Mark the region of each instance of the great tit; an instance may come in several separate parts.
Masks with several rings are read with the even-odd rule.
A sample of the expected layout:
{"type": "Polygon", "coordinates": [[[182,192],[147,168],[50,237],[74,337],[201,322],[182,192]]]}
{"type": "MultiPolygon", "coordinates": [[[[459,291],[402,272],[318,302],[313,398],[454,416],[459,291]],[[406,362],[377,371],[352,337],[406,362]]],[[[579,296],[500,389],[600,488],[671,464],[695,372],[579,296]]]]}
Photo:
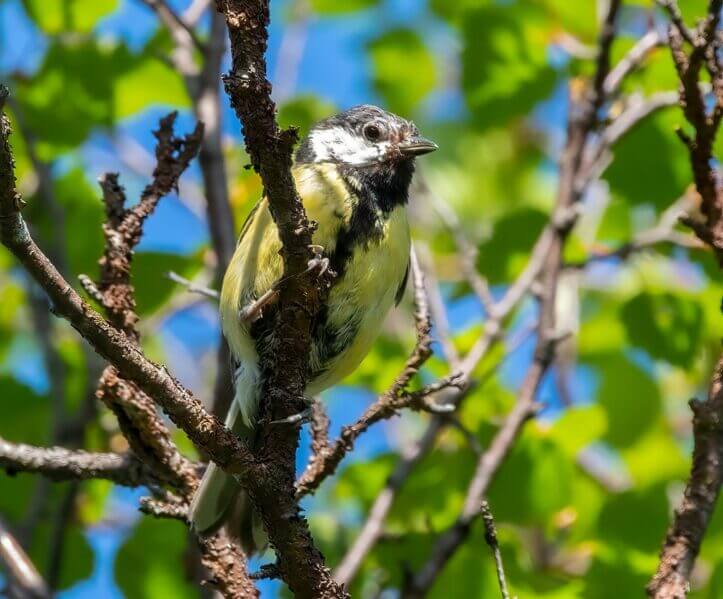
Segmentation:
{"type": "MultiPolygon", "coordinates": [[[[372,105],[361,105],[316,123],[297,148],[292,173],[308,217],[318,224],[313,236],[313,244],[320,246],[335,276],[328,297],[313,325],[306,396],[312,397],[349,375],[368,353],[392,304],[400,301],[406,285],[410,255],[410,234],[407,216],[408,195],[416,157],[436,150],[438,145],[421,136],[414,123],[372,105]]],[[[273,308],[254,321],[243,317],[245,307],[268,295],[283,273],[278,232],[265,197],[254,208],[242,228],[238,244],[225,275],[220,296],[220,321],[235,361],[235,396],[225,424],[248,443],[252,443],[260,393],[260,358],[268,349],[274,319],[267,317],[273,308]]],[[[250,510],[249,500],[232,477],[212,463],[208,467],[191,506],[191,520],[198,533],[210,533],[226,522],[230,533],[240,539],[247,553],[264,544],[263,532],[250,510]]]]}

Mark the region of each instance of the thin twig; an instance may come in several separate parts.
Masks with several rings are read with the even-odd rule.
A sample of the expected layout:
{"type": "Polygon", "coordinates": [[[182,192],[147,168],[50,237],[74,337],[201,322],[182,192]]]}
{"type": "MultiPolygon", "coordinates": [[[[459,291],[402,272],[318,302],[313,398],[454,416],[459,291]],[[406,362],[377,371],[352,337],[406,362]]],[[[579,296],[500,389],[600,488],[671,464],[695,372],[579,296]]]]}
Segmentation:
{"type": "Polygon", "coordinates": [[[191,293],[196,293],[208,298],[218,301],[219,297],[219,292],[216,290],[206,286],[195,283],[173,271],[166,272],[166,277],[170,280],[183,286],[186,287],[187,291],[191,293]]]}
{"type": "Polygon", "coordinates": [[[47,585],[34,564],[10,530],[4,520],[0,517],[0,563],[8,577],[8,583],[9,597],[16,599],[49,599],[51,594],[47,585]]]}
{"type": "Polygon", "coordinates": [[[485,540],[492,551],[496,567],[496,571],[502,599],[508,599],[510,598],[505,575],[502,557],[497,537],[495,525],[492,513],[487,500],[482,500],[480,510],[485,530],[485,540]]]}

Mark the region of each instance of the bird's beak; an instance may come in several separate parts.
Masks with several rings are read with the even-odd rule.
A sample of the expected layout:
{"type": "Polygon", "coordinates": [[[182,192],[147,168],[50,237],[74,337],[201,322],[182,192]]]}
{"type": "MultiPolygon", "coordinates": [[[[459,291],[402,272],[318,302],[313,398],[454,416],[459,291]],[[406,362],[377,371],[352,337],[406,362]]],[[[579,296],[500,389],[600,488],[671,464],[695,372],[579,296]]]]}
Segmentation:
{"type": "Polygon", "coordinates": [[[415,135],[401,142],[398,147],[399,151],[406,156],[417,156],[427,154],[438,149],[438,145],[432,141],[419,135],[415,135]]]}

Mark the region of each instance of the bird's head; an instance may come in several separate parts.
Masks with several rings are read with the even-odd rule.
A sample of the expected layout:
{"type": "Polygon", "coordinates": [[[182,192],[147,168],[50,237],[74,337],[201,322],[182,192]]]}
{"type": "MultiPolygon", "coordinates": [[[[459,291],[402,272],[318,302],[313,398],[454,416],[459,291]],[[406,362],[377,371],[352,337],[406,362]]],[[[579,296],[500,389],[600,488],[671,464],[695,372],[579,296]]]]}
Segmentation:
{"type": "Polygon", "coordinates": [[[406,171],[416,157],[436,150],[438,146],[433,142],[421,136],[416,126],[410,121],[372,105],[360,105],[323,120],[315,125],[300,145],[296,155],[296,163],[333,163],[349,169],[376,169],[393,170],[398,167],[406,171]]]}

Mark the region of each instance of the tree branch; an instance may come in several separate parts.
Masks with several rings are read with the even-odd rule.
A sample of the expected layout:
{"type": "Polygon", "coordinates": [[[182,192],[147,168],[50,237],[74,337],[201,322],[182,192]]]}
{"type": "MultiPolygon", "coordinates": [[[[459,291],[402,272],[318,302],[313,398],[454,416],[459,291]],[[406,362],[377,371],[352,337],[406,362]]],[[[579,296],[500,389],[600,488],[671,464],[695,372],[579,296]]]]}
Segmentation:
{"type": "Polygon", "coordinates": [[[0,517],[0,562],[4,565],[4,569],[8,576],[8,599],[49,599],[51,595],[48,587],[32,561],[0,517]]]}
{"type": "Polygon", "coordinates": [[[455,523],[440,535],[433,547],[429,558],[416,574],[407,580],[402,592],[404,598],[411,599],[424,596],[454,553],[467,538],[473,522],[481,514],[480,505],[493,478],[506,458],[525,422],[534,415],[537,409],[535,398],[542,379],[554,359],[555,347],[561,335],[556,329],[556,299],[565,242],[579,215],[577,207],[585,188],[577,184],[584,163],[583,158],[589,138],[598,124],[598,113],[605,100],[603,85],[610,68],[610,50],[615,34],[615,25],[621,2],[617,0],[611,0],[600,34],[595,74],[590,89],[580,100],[571,99],[566,145],[562,155],[560,178],[556,203],[552,216],[551,244],[544,257],[544,265],[541,275],[540,312],[536,343],[533,360],[527,371],[518,394],[517,402],[485,452],[478,460],[476,470],[468,488],[463,508],[455,523]]]}
{"type": "Polygon", "coordinates": [[[217,8],[225,16],[231,46],[232,70],[223,78],[227,94],[243,128],[247,151],[254,169],[260,174],[272,216],[278,228],[284,266],[284,280],[280,287],[278,310],[275,321],[272,350],[261,358],[263,377],[259,446],[255,451],[260,461],[267,465],[265,476],[249,477],[248,488],[255,507],[259,510],[272,545],[276,549],[279,573],[294,594],[305,597],[347,597],[347,593],[334,582],[321,554],[315,546],[294,495],[295,474],[294,469],[298,430],[270,424],[302,411],[313,320],[323,300],[329,279],[322,282],[307,267],[311,254],[313,227],[308,221],[291,176],[292,151],[297,138],[296,130],[280,130],[275,121],[275,106],[270,97],[270,85],[266,77],[265,51],[267,47],[269,15],[268,0],[217,0],[217,8]]]}
{"type": "MultiPolygon", "coordinates": [[[[720,15],[723,4],[722,0],[710,0],[707,17],[692,32],[683,23],[676,3],[670,0],[661,4],[669,11],[672,23],[669,29],[669,40],[673,59],[681,81],[680,100],[685,117],[695,130],[695,139],[681,135],[688,148],[696,188],[701,199],[702,220],[686,219],[701,240],[711,246],[723,269],[723,190],[720,183],[720,173],[715,169],[712,151],[723,111],[723,99],[718,91],[723,85],[720,60],[720,15]],[[716,102],[708,112],[706,98],[699,83],[702,68],[709,72],[716,102]],[[688,54],[683,48],[683,40],[693,46],[688,54]]],[[[721,355],[713,373],[706,401],[692,400],[694,446],[691,471],[681,505],[676,511],[662,548],[657,571],[647,587],[648,595],[656,599],[684,599],[689,589],[689,579],[723,483],[723,358],[721,355]]]]}
{"type": "Polygon", "coordinates": [[[102,453],[93,453],[80,450],[70,450],[59,447],[43,448],[17,443],[13,443],[0,439],[0,466],[9,474],[20,472],[29,472],[41,474],[55,481],[80,480],[99,478],[110,480],[120,485],[133,487],[157,484],[158,479],[145,464],[129,454],[102,453]]]}
{"type": "MultiPolygon", "coordinates": [[[[255,460],[232,433],[215,418],[206,412],[198,401],[163,368],[148,360],[128,336],[106,321],[81,298],[64,279],[31,238],[20,212],[25,203],[16,190],[12,155],[9,143],[10,124],[4,114],[0,117],[0,240],[15,256],[46,292],[53,304],[54,313],[67,319],[100,355],[116,366],[125,379],[132,381],[157,402],[180,428],[196,443],[207,451],[217,463],[240,477],[256,465],[255,460]]],[[[4,105],[7,89],[0,87],[0,108],[4,105]]]]}

